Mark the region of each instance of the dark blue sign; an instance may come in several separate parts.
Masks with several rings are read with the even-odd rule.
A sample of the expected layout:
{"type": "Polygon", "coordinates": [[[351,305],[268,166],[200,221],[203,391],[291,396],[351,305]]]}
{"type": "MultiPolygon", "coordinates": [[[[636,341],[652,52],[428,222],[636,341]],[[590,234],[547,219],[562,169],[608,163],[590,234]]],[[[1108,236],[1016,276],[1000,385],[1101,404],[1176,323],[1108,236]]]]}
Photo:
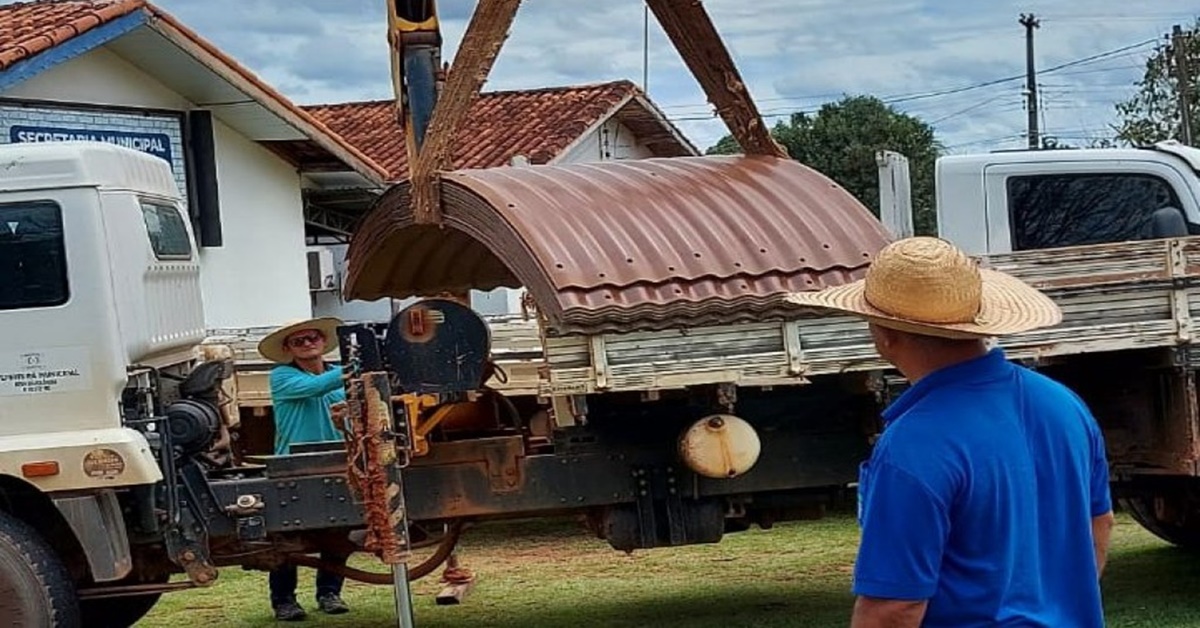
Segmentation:
{"type": "Polygon", "coordinates": [[[155,133],[135,133],[118,131],[78,129],[47,127],[13,126],[10,129],[10,141],[14,143],[27,143],[69,141],[92,141],[108,143],[126,147],[156,156],[172,164],[171,141],[167,134],[155,133]]]}

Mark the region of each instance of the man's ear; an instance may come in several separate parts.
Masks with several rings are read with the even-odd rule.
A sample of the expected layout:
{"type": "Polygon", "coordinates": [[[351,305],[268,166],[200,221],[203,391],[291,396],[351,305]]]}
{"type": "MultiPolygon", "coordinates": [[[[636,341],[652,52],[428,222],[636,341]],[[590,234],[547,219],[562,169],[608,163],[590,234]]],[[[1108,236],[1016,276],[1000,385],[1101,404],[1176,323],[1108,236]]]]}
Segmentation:
{"type": "Polygon", "coordinates": [[[879,349],[884,349],[889,348],[894,344],[895,336],[891,329],[872,323],[868,323],[869,331],[874,342],[879,349]]]}

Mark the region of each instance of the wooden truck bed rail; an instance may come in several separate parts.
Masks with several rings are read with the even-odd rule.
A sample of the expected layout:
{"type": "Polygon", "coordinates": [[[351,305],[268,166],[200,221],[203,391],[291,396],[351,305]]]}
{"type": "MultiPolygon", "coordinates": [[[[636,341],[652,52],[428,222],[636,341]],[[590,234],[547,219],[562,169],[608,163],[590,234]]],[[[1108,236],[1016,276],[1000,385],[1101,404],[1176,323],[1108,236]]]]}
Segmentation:
{"type": "MultiPolygon", "coordinates": [[[[549,338],[545,344],[548,378],[541,386],[542,395],[584,394],[599,391],[640,391],[725,382],[753,386],[799,384],[816,375],[886,368],[873,349],[865,323],[850,316],[834,315],[786,321],[664,331],[549,338]]],[[[983,261],[989,267],[1011,273],[1046,291],[1064,309],[1064,322],[1055,328],[1030,332],[1005,339],[1001,344],[1012,358],[1033,358],[1191,344],[1200,293],[1193,285],[1200,272],[1200,237],[1022,252],[990,256],[983,261]]]]}

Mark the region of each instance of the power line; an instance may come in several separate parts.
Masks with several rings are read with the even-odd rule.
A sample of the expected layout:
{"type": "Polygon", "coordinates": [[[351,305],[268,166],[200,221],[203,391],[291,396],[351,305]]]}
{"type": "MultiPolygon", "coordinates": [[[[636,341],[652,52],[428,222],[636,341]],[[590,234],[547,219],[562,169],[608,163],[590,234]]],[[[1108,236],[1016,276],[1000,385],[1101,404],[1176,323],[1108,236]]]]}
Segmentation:
{"type": "MultiPolygon", "coordinates": [[[[922,92],[915,92],[884,97],[879,99],[886,104],[901,104],[953,95],[1008,83],[1026,78],[1025,73],[952,88],[922,92]]],[[[1056,65],[1036,72],[1039,76],[1056,72],[1069,68],[1096,62],[1117,55],[1129,52],[1159,42],[1157,37],[1056,65]]],[[[706,114],[668,116],[668,120],[673,122],[714,120],[718,115],[714,112],[706,114]]],[[[760,115],[765,119],[788,117],[794,114],[812,114],[817,112],[813,109],[791,110],[786,111],[764,112],[760,115]]],[[[820,99],[819,95],[811,97],[784,97],[764,99],[757,102],[774,102],[801,99],[820,99]]],[[[666,106],[662,108],[708,107],[708,104],[666,106]]],[[[839,94],[830,94],[821,96],[835,97],[844,95],[844,92],[839,94]]],[[[1063,73],[1064,76],[1072,73],[1063,73]]]]}
{"type": "Polygon", "coordinates": [[[1007,94],[999,94],[970,106],[927,122],[931,126],[935,126],[950,119],[963,115],[976,110],[993,103],[1009,95],[1007,94]]]}
{"type": "Polygon", "coordinates": [[[1156,37],[1141,42],[1105,52],[1100,53],[1069,62],[1057,65],[1037,73],[1039,74],[1046,74],[1067,68],[1085,64],[1150,45],[1158,42],[1158,38],[1156,37]]]}
{"type": "MultiPolygon", "coordinates": [[[[879,99],[886,104],[901,104],[959,94],[1008,83],[1026,78],[1025,73],[957,87],[931,91],[902,93],[883,97],[879,99]]],[[[1095,62],[1109,57],[1129,52],[1157,42],[1157,37],[1114,49],[1047,68],[1036,72],[1038,76],[1055,72],[1068,68],[1095,62]]],[[[756,100],[760,103],[783,102],[805,100],[819,100],[844,96],[846,92],[807,96],[779,97],[756,100]]],[[[667,118],[672,121],[688,121],[712,119],[716,117],[716,113],[700,114],[681,114],[681,117],[667,118]]],[[[663,110],[693,108],[706,108],[710,106],[706,103],[669,105],[663,106],[663,110]]],[[[1105,68],[1062,73],[1062,77],[1079,73],[1115,70],[1119,68],[1105,68]]],[[[801,111],[763,115],[766,117],[781,117],[795,113],[815,113],[815,110],[801,111]]],[[[1143,66],[1133,66],[1139,68],[1143,66]]]]}

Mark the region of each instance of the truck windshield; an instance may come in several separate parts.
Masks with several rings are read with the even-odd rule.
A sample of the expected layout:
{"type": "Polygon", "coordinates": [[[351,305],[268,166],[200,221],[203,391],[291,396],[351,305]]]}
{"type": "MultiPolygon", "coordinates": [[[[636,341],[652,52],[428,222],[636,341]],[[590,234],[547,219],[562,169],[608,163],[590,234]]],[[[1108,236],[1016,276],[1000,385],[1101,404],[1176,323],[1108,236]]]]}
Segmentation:
{"type": "Polygon", "coordinates": [[[8,310],[56,306],[65,303],[69,296],[65,250],[61,209],[56,203],[49,201],[0,204],[0,296],[0,310],[8,310]]]}
{"type": "Polygon", "coordinates": [[[1169,183],[1157,176],[1125,173],[1089,173],[1021,176],[1014,176],[1006,180],[1013,250],[1023,250],[1117,242],[1144,239],[1154,212],[1165,207],[1182,208],[1178,197],[1169,183]]]}

